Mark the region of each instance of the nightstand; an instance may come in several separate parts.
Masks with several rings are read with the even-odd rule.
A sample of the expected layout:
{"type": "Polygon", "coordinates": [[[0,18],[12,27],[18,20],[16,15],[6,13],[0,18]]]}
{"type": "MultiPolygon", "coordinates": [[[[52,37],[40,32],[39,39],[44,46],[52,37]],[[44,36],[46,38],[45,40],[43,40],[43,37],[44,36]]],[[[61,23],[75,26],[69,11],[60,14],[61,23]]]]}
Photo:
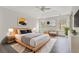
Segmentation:
{"type": "Polygon", "coordinates": [[[13,43],[15,41],[15,37],[13,36],[6,36],[5,39],[6,43],[13,43]]]}

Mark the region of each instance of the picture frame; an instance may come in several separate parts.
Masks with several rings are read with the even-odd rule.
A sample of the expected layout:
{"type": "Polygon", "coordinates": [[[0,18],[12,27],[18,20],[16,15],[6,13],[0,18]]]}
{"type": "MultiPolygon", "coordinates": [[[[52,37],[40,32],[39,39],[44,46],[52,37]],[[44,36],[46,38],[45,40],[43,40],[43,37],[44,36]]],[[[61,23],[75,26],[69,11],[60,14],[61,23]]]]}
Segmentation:
{"type": "Polygon", "coordinates": [[[17,24],[20,25],[24,26],[27,25],[26,19],[23,17],[19,17],[17,20],[17,24]]]}
{"type": "Polygon", "coordinates": [[[51,20],[53,21],[47,21],[48,26],[56,26],[56,20],[51,20]]]}

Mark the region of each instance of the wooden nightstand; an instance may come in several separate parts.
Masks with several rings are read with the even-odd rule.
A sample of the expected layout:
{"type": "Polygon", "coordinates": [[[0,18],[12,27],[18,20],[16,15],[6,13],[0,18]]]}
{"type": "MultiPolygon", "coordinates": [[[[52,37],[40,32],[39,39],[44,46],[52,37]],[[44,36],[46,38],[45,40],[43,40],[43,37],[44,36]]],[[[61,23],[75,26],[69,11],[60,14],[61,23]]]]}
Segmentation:
{"type": "Polygon", "coordinates": [[[8,43],[11,43],[15,41],[15,37],[13,36],[8,36],[8,43]]]}
{"type": "Polygon", "coordinates": [[[5,43],[13,43],[15,41],[15,37],[13,36],[7,36],[3,39],[5,39],[5,43]]]}

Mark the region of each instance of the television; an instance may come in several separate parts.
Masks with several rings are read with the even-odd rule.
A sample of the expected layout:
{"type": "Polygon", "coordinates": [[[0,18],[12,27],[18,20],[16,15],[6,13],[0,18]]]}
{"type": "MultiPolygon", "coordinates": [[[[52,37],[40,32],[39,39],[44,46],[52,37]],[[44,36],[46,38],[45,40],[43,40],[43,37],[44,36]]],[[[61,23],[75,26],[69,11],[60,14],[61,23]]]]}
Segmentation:
{"type": "Polygon", "coordinates": [[[74,27],[79,27],[79,10],[75,13],[74,18],[74,27]]]}

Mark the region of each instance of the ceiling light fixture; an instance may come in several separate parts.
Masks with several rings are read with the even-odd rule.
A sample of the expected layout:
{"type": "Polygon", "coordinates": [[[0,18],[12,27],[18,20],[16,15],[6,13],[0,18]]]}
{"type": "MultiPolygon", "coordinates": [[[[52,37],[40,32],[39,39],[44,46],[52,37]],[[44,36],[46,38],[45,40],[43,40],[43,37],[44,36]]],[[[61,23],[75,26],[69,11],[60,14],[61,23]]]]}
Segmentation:
{"type": "Polygon", "coordinates": [[[39,8],[41,11],[45,12],[44,11],[51,9],[45,6],[38,6],[35,8],[39,8]]]}

